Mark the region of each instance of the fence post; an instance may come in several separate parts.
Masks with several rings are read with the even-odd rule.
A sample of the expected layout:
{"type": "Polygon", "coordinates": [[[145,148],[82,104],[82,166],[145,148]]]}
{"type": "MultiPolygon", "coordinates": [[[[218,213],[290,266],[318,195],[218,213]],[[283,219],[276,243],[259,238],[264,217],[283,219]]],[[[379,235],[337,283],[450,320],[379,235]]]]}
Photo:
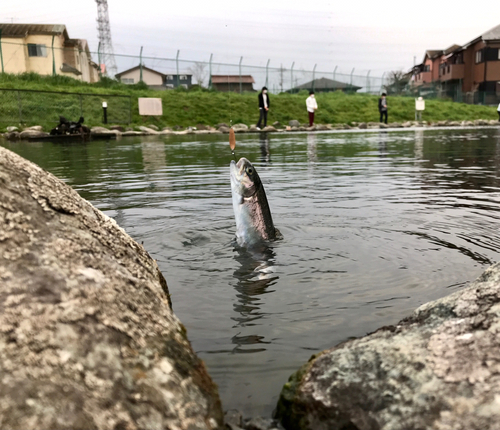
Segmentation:
{"type": "Polygon", "coordinates": [[[143,46],[141,46],[140,53],[140,82],[144,81],[143,80],[143,69],[142,58],[143,46]]]}
{"type": "Polygon", "coordinates": [[[55,76],[56,74],[55,60],[54,49],[54,43],[55,35],[53,35],[52,38],[52,55],[53,59],[52,63],[53,68],[52,69],[52,75],[55,76]]]}
{"type": "Polygon", "coordinates": [[[209,63],[209,77],[208,88],[211,89],[212,87],[212,63],[213,53],[211,53],[209,63]]]}
{"type": "Polygon", "coordinates": [[[367,73],[367,93],[370,93],[370,83],[369,79],[370,69],[367,73]]]}
{"type": "Polygon", "coordinates": [[[268,68],[270,60],[269,58],[266,65],[266,81],[265,85],[267,88],[268,84],[268,68]]]}
{"type": "Polygon", "coordinates": [[[315,64],[313,70],[312,88],[313,92],[315,89],[315,72],[317,64],[315,64]]]}
{"type": "MultiPolygon", "coordinates": [[[[350,75],[350,86],[352,87],[352,81],[353,75],[355,68],[353,68],[350,75]]],[[[352,88],[350,88],[351,92],[352,90],[352,88]]]]}
{"type": "Polygon", "coordinates": [[[239,66],[239,82],[240,94],[242,94],[242,82],[241,65],[243,57],[240,57],[239,66]]]}
{"type": "Polygon", "coordinates": [[[293,94],[293,72],[294,64],[295,64],[293,61],[291,68],[291,86],[290,93],[293,94]]]}
{"type": "Polygon", "coordinates": [[[132,98],[133,97],[129,96],[129,124],[133,123],[132,122],[132,98]]]}
{"type": "Polygon", "coordinates": [[[177,88],[181,87],[180,86],[179,75],[178,56],[179,57],[180,50],[177,50],[176,61],[177,80],[177,88]]]}
{"type": "Polygon", "coordinates": [[[4,69],[3,56],[1,42],[2,29],[0,27],[0,56],[2,71],[2,73],[4,73],[4,69]]]}
{"type": "Polygon", "coordinates": [[[21,100],[20,91],[17,91],[18,98],[18,102],[19,118],[19,122],[21,125],[22,121],[22,104],[21,100]]]}

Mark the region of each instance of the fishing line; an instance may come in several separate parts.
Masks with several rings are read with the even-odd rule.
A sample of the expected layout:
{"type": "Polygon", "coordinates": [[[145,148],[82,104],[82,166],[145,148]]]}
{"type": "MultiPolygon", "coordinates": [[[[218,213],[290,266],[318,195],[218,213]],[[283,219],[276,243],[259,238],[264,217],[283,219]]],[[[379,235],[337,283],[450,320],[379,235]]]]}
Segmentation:
{"type": "Polygon", "coordinates": [[[235,149],[235,147],[236,143],[234,131],[232,127],[232,108],[230,96],[230,92],[229,73],[227,76],[228,89],[227,87],[228,97],[228,101],[230,113],[230,122],[229,139],[230,147],[233,158],[236,162],[235,149]]]}

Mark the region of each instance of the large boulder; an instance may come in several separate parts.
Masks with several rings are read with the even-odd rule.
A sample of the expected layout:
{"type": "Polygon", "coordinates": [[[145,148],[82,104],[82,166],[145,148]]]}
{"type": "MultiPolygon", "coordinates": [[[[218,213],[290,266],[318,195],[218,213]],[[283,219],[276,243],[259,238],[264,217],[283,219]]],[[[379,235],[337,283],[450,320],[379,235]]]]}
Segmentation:
{"type": "Polygon", "coordinates": [[[46,132],[41,131],[34,129],[27,129],[19,133],[20,140],[21,139],[30,139],[41,138],[49,136],[50,134],[46,132]]]}
{"type": "Polygon", "coordinates": [[[290,120],[289,122],[289,126],[294,127],[300,127],[301,125],[299,121],[295,120],[290,120]]]}
{"type": "Polygon", "coordinates": [[[203,364],[194,353],[187,338],[185,329],[172,312],[167,285],[154,259],[112,220],[83,199],[71,188],[47,172],[0,146],[0,428],[7,430],[74,429],[213,429],[222,424],[223,416],[217,390],[203,364]]]}
{"type": "Polygon", "coordinates": [[[347,341],[314,357],[293,376],[282,390],[277,411],[287,430],[306,429],[396,430],[405,429],[474,430],[499,428],[500,418],[500,263],[489,269],[468,287],[442,299],[421,306],[408,318],[394,326],[384,327],[365,337],[347,341]]]}

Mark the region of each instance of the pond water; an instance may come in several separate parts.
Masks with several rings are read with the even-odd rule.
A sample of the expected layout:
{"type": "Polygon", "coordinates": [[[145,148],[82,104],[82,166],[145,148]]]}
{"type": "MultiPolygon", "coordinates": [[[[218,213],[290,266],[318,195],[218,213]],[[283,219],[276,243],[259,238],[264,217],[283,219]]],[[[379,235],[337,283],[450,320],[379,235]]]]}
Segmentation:
{"type": "Polygon", "coordinates": [[[500,130],[495,128],[353,132],[310,134],[237,135],[236,154],[252,160],[264,184],[275,223],[285,237],[259,254],[248,253],[234,245],[235,224],[230,193],[229,164],[231,158],[227,135],[128,138],[117,141],[80,144],[40,143],[2,143],[7,147],[50,171],[115,220],[153,256],[167,279],[175,312],[187,328],[190,341],[219,387],[224,409],[237,408],[247,415],[271,415],[283,384],[311,355],[348,338],[363,335],[385,325],[396,323],[418,306],[464,287],[500,256],[500,130]]]}

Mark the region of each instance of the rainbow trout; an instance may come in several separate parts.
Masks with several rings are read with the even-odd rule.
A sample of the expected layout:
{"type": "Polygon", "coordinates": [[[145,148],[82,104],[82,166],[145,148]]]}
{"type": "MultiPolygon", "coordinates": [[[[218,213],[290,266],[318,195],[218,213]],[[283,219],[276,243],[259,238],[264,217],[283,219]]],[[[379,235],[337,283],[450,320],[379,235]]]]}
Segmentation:
{"type": "Polygon", "coordinates": [[[237,163],[232,159],[230,167],[232,198],[236,222],[236,235],[238,243],[243,246],[251,246],[263,241],[275,240],[281,236],[279,231],[274,226],[265,191],[259,176],[251,162],[245,158],[241,158],[237,163]]]}

